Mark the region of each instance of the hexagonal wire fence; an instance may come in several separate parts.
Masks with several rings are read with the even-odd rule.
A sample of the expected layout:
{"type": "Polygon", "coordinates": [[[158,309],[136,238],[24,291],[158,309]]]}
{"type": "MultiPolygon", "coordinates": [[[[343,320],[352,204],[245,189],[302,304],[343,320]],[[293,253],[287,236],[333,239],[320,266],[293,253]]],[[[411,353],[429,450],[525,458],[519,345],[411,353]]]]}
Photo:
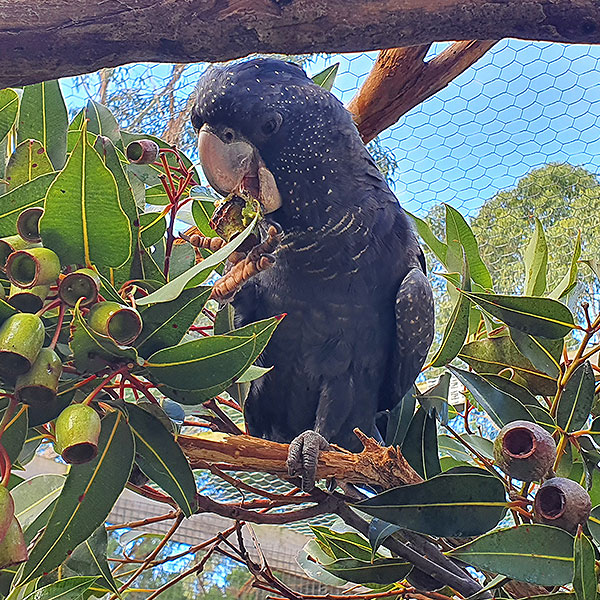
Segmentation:
{"type": "MultiPolygon", "coordinates": [[[[443,202],[452,205],[470,220],[495,281],[496,292],[519,292],[523,287],[522,251],[533,230],[534,216],[545,226],[550,252],[549,285],[562,277],[571,258],[578,230],[582,233],[583,258],[595,259],[600,245],[600,46],[571,45],[503,40],[441,91],[407,113],[393,126],[382,133],[370,147],[404,208],[429,221],[436,232],[443,236],[443,202]]],[[[135,64],[61,81],[70,111],[75,114],[89,97],[108,105],[124,128],[158,135],[179,146],[195,158],[194,136],[189,121],[190,98],[197,80],[207,65],[135,64]]],[[[313,75],[332,63],[340,63],[333,91],[345,103],[354,96],[373,64],[377,53],[292,57],[313,75]]],[[[584,274],[592,300],[598,310],[597,286],[590,271],[584,274]]],[[[222,501],[239,498],[238,490],[221,486],[217,495],[222,501]]],[[[260,478],[252,483],[267,487],[280,486],[273,477],[260,478]]],[[[440,280],[436,286],[439,310],[442,314],[444,287],[440,280]]],[[[199,481],[205,492],[217,493],[210,479],[199,481]]],[[[446,45],[434,43],[428,56],[438,54],[446,45]]]]}

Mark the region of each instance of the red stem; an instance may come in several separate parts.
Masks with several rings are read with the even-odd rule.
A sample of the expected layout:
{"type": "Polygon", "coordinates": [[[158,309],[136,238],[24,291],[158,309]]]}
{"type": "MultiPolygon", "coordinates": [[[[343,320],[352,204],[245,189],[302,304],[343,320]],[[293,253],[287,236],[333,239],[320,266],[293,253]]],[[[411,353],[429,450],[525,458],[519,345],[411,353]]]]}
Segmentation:
{"type": "Polygon", "coordinates": [[[60,305],[58,318],[55,331],[49,347],[50,349],[54,350],[58,341],[64,320],[66,310],[66,306],[63,302],[60,305]]]}

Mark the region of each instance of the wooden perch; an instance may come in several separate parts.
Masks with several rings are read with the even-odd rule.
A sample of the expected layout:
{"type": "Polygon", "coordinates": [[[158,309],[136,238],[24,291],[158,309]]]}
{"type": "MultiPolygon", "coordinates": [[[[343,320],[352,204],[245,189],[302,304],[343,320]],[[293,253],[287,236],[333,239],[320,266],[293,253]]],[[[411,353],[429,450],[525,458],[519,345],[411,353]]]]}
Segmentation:
{"type": "MultiPolygon", "coordinates": [[[[224,470],[252,471],[270,473],[285,479],[289,478],[286,465],[288,445],[244,435],[209,434],[201,437],[179,436],[178,441],[193,468],[204,468],[208,465],[215,465],[224,470]]],[[[378,485],[386,489],[406,484],[421,483],[422,479],[412,468],[404,458],[398,448],[380,446],[376,441],[359,431],[354,430],[364,447],[363,451],[359,453],[329,451],[320,453],[316,480],[335,477],[337,481],[378,485]]]]}
{"type": "Polygon", "coordinates": [[[445,87],[454,79],[485,54],[497,42],[493,41],[461,41],[453,44],[427,63],[423,61],[431,44],[381,51],[366,81],[347,107],[353,116],[364,142],[368,143],[382,131],[396,122],[401,116],[445,87]]]}
{"type": "Polygon", "coordinates": [[[600,12],[597,0],[395,0],[227,0],[220,1],[190,0],[179,2],[171,0],[106,0],[99,2],[84,0],[0,0],[0,88],[89,72],[128,63],[152,61],[181,63],[201,61],[223,61],[258,52],[289,54],[362,51],[415,45],[447,40],[515,38],[579,43],[600,43],[600,12]]]}

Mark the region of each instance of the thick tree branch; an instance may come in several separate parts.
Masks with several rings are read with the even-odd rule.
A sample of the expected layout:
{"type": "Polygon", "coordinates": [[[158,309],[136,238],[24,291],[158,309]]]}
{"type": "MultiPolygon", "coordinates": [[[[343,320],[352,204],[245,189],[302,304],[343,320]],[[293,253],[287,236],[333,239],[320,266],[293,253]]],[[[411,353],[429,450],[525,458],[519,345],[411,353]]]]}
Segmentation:
{"type": "Polygon", "coordinates": [[[600,43],[600,8],[596,0],[408,0],[401,2],[390,0],[223,0],[219,2],[203,0],[176,2],[169,0],[106,0],[100,3],[81,0],[0,0],[0,88],[82,73],[136,61],[184,62],[228,60],[257,52],[299,53],[357,51],[414,45],[446,40],[516,38],[581,43],[600,43]]]}
{"type": "MultiPolygon", "coordinates": [[[[288,479],[286,463],[288,448],[288,444],[281,444],[245,435],[236,435],[214,434],[203,437],[179,436],[178,441],[193,468],[204,468],[208,465],[216,465],[221,469],[256,471],[270,473],[288,479]]],[[[409,483],[418,483],[423,481],[402,456],[399,449],[383,447],[357,430],[356,432],[365,448],[360,454],[330,451],[320,453],[316,479],[333,478],[340,482],[371,484],[389,488],[409,483]]]]}
{"type": "Polygon", "coordinates": [[[382,131],[393,124],[405,113],[445,87],[454,79],[485,54],[497,42],[491,41],[462,41],[453,44],[427,63],[424,60],[430,44],[381,51],[367,79],[357,94],[348,105],[363,139],[366,144],[382,131]]]}

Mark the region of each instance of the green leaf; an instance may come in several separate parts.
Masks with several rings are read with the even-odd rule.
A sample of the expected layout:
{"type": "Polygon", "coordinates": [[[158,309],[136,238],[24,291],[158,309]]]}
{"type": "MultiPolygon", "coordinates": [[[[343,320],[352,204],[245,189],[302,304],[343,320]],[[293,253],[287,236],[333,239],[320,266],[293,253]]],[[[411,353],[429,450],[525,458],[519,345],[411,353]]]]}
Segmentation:
{"type": "Polygon", "coordinates": [[[172,280],[160,289],[137,302],[138,306],[161,302],[167,302],[178,297],[184,288],[188,287],[192,280],[195,285],[200,285],[209,276],[216,266],[228,258],[231,253],[240,245],[252,231],[258,219],[258,212],[256,216],[243,232],[234,237],[234,239],[228,243],[219,250],[181,275],[172,280]]]}
{"type": "Polygon", "coordinates": [[[472,293],[463,291],[463,293],[485,310],[508,325],[522,332],[553,339],[561,338],[568,334],[575,326],[572,313],[565,305],[553,299],[523,296],[515,296],[484,293],[472,293]]]}
{"type": "Polygon", "coordinates": [[[570,583],[573,577],[573,537],[564,530],[539,524],[529,524],[491,532],[450,552],[451,556],[455,557],[477,568],[502,574],[521,581],[546,586],[556,586],[570,583]]]}
{"type": "Polygon", "coordinates": [[[588,419],[594,399],[595,382],[593,370],[589,361],[585,361],[574,372],[566,384],[564,389],[560,397],[556,414],[556,419],[558,426],[568,433],[572,433],[581,429],[588,419]]]}
{"type": "Polygon", "coordinates": [[[80,576],[93,576],[96,580],[94,588],[98,589],[101,586],[104,590],[112,592],[119,595],[118,588],[114,580],[107,561],[107,554],[108,538],[105,526],[101,525],[88,539],[83,542],[76,548],[63,565],[64,570],[80,576]]]}
{"type": "Polygon", "coordinates": [[[96,581],[98,577],[81,577],[77,576],[63,579],[51,584],[42,587],[25,596],[24,600],[79,600],[89,589],[96,581]]]}
{"type": "Polygon", "coordinates": [[[144,213],[139,216],[140,222],[140,232],[142,242],[146,248],[153,246],[160,240],[162,239],[166,232],[167,226],[165,217],[159,213],[153,212],[148,213],[144,213]]]}
{"type": "Polygon", "coordinates": [[[214,198],[203,196],[194,195],[194,201],[192,205],[192,215],[196,226],[202,235],[209,237],[218,237],[218,234],[210,227],[210,220],[215,209],[214,198]]]}
{"type": "Polygon", "coordinates": [[[556,379],[560,373],[560,360],[564,343],[562,339],[552,340],[546,338],[542,338],[527,334],[515,329],[510,329],[510,334],[511,338],[521,353],[540,371],[556,379]]]}
{"type": "Polygon", "coordinates": [[[17,146],[10,158],[6,166],[5,178],[8,183],[8,189],[11,190],[40,176],[48,173],[52,173],[54,169],[44,148],[39,141],[33,140],[26,140],[17,146]]]}
{"type": "Polygon", "coordinates": [[[345,559],[340,559],[325,565],[324,568],[330,573],[344,580],[360,584],[371,584],[386,585],[402,581],[412,569],[413,565],[398,558],[378,558],[371,562],[361,561],[354,559],[347,558],[345,559]]]}
{"type": "Polygon", "coordinates": [[[475,400],[485,411],[496,425],[501,427],[515,420],[523,420],[531,422],[535,422],[534,418],[527,408],[515,397],[496,387],[477,373],[467,371],[453,367],[447,367],[472,394],[475,400]]]}
{"type": "Polygon", "coordinates": [[[83,317],[78,305],[74,310],[72,325],[72,336],[69,345],[73,353],[76,367],[82,372],[93,371],[106,366],[106,362],[122,361],[126,360],[138,364],[138,356],[135,348],[117,345],[112,339],[91,329],[83,317]]]}
{"type": "Polygon", "coordinates": [[[136,461],[142,472],[174,499],[187,517],[191,516],[196,508],[196,486],[194,476],[186,458],[173,436],[157,418],[148,412],[137,406],[128,403],[127,408],[129,419],[129,424],[135,437],[136,447],[136,461]]]}
{"type": "Polygon", "coordinates": [[[143,329],[136,342],[139,353],[146,357],[163,348],[177,345],[183,338],[202,310],[209,298],[212,288],[208,287],[198,287],[185,290],[173,301],[153,305],[142,311],[143,329]]]}
{"type": "Polygon", "coordinates": [[[39,140],[46,150],[55,170],[61,170],[65,164],[67,145],[68,113],[58,80],[53,80],[25,86],[21,100],[17,137],[18,144],[28,139],[39,140]]]}
{"type": "Polygon", "coordinates": [[[61,264],[96,265],[100,267],[119,267],[130,257],[132,233],[128,218],[119,201],[119,193],[114,175],[106,166],[97,152],[89,144],[84,126],[80,137],[63,170],[51,185],[47,193],[44,214],[40,221],[40,232],[45,246],[54,250],[60,256],[61,264]]]}
{"type": "Polygon", "coordinates": [[[18,485],[12,490],[11,494],[15,503],[15,515],[24,531],[48,508],[53,504],[60,494],[65,481],[65,477],[59,474],[47,473],[34,476],[24,481],[18,485]]]}
{"type": "Polygon", "coordinates": [[[170,202],[164,187],[161,182],[161,184],[156,185],[146,188],[145,193],[145,199],[148,204],[152,205],[165,206],[169,204],[170,202]]]}
{"type": "Polygon", "coordinates": [[[143,249],[140,238],[140,223],[138,211],[131,183],[123,168],[118,151],[109,139],[99,135],[94,146],[106,166],[111,172],[115,178],[120,206],[128,218],[131,231],[130,256],[125,263],[116,269],[109,269],[110,277],[114,285],[119,285],[135,277],[132,273],[132,266],[139,257],[139,252],[143,249]]]}
{"type": "Polygon", "coordinates": [[[330,92],[332,88],[337,75],[340,63],[339,62],[329,66],[322,71],[318,73],[312,77],[312,81],[319,86],[330,92]]]}
{"type": "Polygon", "coordinates": [[[446,262],[448,246],[434,235],[430,227],[426,222],[407,211],[404,212],[414,221],[416,230],[423,241],[441,263],[448,269],[446,262]]]}
{"type": "Polygon", "coordinates": [[[235,383],[238,384],[248,383],[260,378],[273,369],[273,367],[263,367],[256,365],[251,365],[236,381],[235,383]]]}
{"type": "Polygon", "coordinates": [[[489,373],[485,373],[481,376],[495,387],[518,399],[525,407],[540,406],[540,404],[534,395],[525,387],[502,375],[489,373]]]}
{"type": "Polygon", "coordinates": [[[16,122],[19,108],[19,97],[16,91],[10,88],[0,90],[0,142],[6,137],[16,122]]]}
{"type": "Polygon", "coordinates": [[[116,411],[103,418],[98,455],[94,460],[82,465],[72,465],[63,488],[44,532],[30,552],[30,556],[20,575],[19,584],[23,584],[45,573],[51,571],[64,561],[76,547],[90,536],[103,523],[126,484],[132,467],[134,455],[134,444],[132,435],[123,415],[116,411]]]}
{"type": "Polygon", "coordinates": [[[535,216],[535,231],[524,253],[524,260],[526,276],[525,291],[525,296],[542,296],[546,290],[546,281],[548,266],[548,248],[543,228],[539,219],[535,216]]]}
{"type": "Polygon", "coordinates": [[[461,351],[459,357],[478,373],[485,374],[493,373],[497,374],[509,368],[514,374],[513,379],[518,383],[525,386],[535,395],[554,395],[556,391],[556,379],[537,370],[528,359],[522,355],[508,334],[496,337],[483,339],[466,344],[461,351]]]}
{"type": "Polygon", "coordinates": [[[500,479],[482,473],[442,473],[422,483],[404,486],[389,490],[360,502],[355,505],[360,510],[375,517],[414,531],[441,537],[467,537],[481,534],[495,527],[505,514],[507,506],[504,487],[500,479]]]}
{"type": "Polygon", "coordinates": [[[438,454],[437,437],[437,426],[435,417],[430,417],[422,407],[419,407],[415,413],[411,421],[402,445],[402,455],[422,478],[429,479],[441,472],[438,454]]]}
{"type": "Polygon", "coordinates": [[[386,438],[385,442],[386,446],[402,446],[407,432],[415,412],[416,402],[416,390],[413,385],[402,399],[389,413],[386,430],[386,438]]]}
{"type": "MultiPolygon", "coordinates": [[[[441,367],[451,362],[459,353],[462,348],[468,333],[471,302],[468,297],[463,294],[459,294],[449,320],[445,328],[442,340],[438,349],[430,362],[431,367],[441,367]]],[[[465,254],[463,257],[464,263],[462,281],[462,288],[466,291],[471,291],[469,268],[465,254]]]]}
{"type": "Polygon", "coordinates": [[[40,176],[15,188],[0,196],[0,237],[13,235],[17,233],[16,224],[19,215],[24,209],[35,206],[42,206],[44,202],[44,198],[51,184],[56,177],[56,173],[48,173],[40,176]]]}
{"type": "Polygon", "coordinates": [[[149,357],[147,365],[151,373],[158,381],[176,389],[187,390],[210,388],[224,384],[230,380],[235,379],[242,373],[252,361],[256,343],[255,336],[246,337],[226,336],[211,336],[160,350],[149,357]]]}
{"type": "Polygon", "coordinates": [[[595,551],[592,542],[584,535],[579,531],[575,538],[573,547],[574,555],[573,586],[577,600],[595,600],[597,595],[597,579],[595,571],[595,551]]]}
{"type": "Polygon", "coordinates": [[[297,557],[297,561],[299,565],[305,572],[308,576],[326,585],[335,586],[342,586],[347,582],[327,572],[322,564],[327,564],[331,562],[331,558],[322,550],[316,540],[310,539],[301,550],[297,557]]]}
{"type": "Polygon", "coordinates": [[[374,518],[369,522],[368,537],[372,550],[372,559],[374,559],[377,550],[386,539],[401,529],[401,527],[378,518],[374,518]]]}
{"type": "Polygon", "coordinates": [[[473,281],[486,289],[493,289],[493,284],[491,276],[479,253],[478,245],[472,230],[463,217],[458,211],[449,205],[445,203],[446,215],[446,240],[448,244],[458,242],[464,251],[471,277],[473,281]]]}
{"type": "Polygon", "coordinates": [[[571,263],[567,272],[554,288],[549,292],[548,297],[558,299],[566,297],[575,286],[577,282],[578,264],[581,254],[582,249],[581,242],[581,231],[578,231],[571,263]]]}
{"type": "MultiPolygon", "coordinates": [[[[19,404],[17,409],[8,423],[2,435],[2,443],[10,459],[11,463],[14,463],[18,457],[26,440],[28,427],[28,410],[27,405],[19,404]]],[[[0,410],[0,419],[1,419],[7,409],[0,410]]]]}
{"type": "Polygon", "coordinates": [[[222,388],[221,391],[234,381],[253,363],[263,350],[281,319],[274,317],[233,331],[228,335],[206,337],[161,350],[150,356],[146,365],[156,379],[170,387],[180,390],[202,390],[222,388]]]}
{"type": "Polygon", "coordinates": [[[600,543],[600,505],[593,507],[588,520],[588,525],[590,532],[597,543],[600,543]]]}
{"type": "Polygon", "coordinates": [[[448,400],[451,375],[449,372],[443,372],[436,383],[422,394],[418,396],[419,403],[424,409],[430,417],[437,417],[443,425],[447,425],[449,417],[449,405],[448,400]]]}
{"type": "Polygon", "coordinates": [[[339,532],[333,530],[325,526],[313,525],[311,529],[321,544],[327,548],[326,550],[331,557],[336,558],[354,558],[359,560],[370,561],[372,554],[372,550],[368,541],[361,535],[353,531],[339,532]]]}
{"type": "Polygon", "coordinates": [[[85,109],[85,115],[88,120],[87,128],[90,133],[103,136],[109,139],[117,148],[118,146],[122,152],[123,146],[120,133],[120,128],[113,114],[106,106],[89,99],[85,109]]]}

